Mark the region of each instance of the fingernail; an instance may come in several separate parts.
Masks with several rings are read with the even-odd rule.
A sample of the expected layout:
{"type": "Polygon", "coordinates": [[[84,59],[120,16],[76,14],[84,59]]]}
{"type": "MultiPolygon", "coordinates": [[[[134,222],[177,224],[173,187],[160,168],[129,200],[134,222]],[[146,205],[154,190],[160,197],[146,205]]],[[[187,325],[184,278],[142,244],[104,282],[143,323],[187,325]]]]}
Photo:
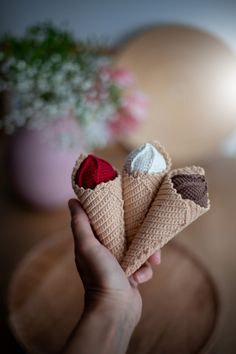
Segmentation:
{"type": "Polygon", "coordinates": [[[155,256],[157,264],[160,264],[161,262],[161,253],[160,252],[156,255],[155,256]]]}
{"type": "Polygon", "coordinates": [[[136,275],[137,280],[139,283],[143,281],[145,277],[143,273],[141,272],[136,275]]]}
{"type": "Polygon", "coordinates": [[[138,284],[136,280],[134,278],[132,274],[129,278],[129,280],[131,284],[132,285],[136,287],[138,284]]]}
{"type": "Polygon", "coordinates": [[[157,263],[157,265],[161,263],[161,251],[159,251],[155,252],[152,256],[152,258],[155,263],[156,265],[157,263]]]}
{"type": "Polygon", "coordinates": [[[71,213],[75,212],[76,209],[79,208],[79,203],[74,199],[70,199],[68,203],[69,208],[71,213]]]}
{"type": "Polygon", "coordinates": [[[143,282],[144,278],[145,278],[145,274],[140,270],[138,272],[133,274],[133,277],[136,282],[139,283],[143,282]]]}

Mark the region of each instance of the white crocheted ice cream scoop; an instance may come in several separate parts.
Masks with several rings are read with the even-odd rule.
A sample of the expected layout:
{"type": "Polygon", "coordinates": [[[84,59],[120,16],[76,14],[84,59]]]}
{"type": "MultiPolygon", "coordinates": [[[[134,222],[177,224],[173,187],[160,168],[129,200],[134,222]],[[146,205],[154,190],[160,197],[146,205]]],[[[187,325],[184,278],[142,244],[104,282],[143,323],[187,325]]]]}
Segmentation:
{"type": "Polygon", "coordinates": [[[136,171],[144,172],[149,173],[157,173],[161,172],[166,169],[166,162],[164,157],[152,144],[148,143],[141,145],[140,147],[133,151],[129,154],[125,164],[125,169],[128,174],[131,174],[136,171]]]}
{"type": "Polygon", "coordinates": [[[135,150],[131,152],[128,156],[122,172],[122,181],[124,205],[125,231],[128,245],[130,244],[134,236],[137,232],[153,200],[159,189],[161,183],[165,175],[170,170],[171,164],[170,158],[161,144],[156,141],[152,141],[152,142],[144,144],[135,150]]]}

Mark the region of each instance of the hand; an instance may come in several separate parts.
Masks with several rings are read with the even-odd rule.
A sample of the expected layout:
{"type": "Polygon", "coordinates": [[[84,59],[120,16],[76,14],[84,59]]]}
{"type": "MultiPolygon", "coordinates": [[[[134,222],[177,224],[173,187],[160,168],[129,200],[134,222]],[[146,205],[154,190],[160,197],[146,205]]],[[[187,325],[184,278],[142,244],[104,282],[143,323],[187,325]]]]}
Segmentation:
{"type": "Polygon", "coordinates": [[[132,276],[128,278],[115,258],[96,238],[91,227],[87,216],[81,207],[78,201],[73,199],[69,201],[69,205],[72,219],[71,224],[74,237],[75,251],[75,261],[85,289],[85,306],[82,316],[68,340],[65,347],[64,354],[89,354],[93,353],[102,354],[124,354],[127,349],[129,341],[133,331],[141,316],[142,302],[138,287],[139,284],[151,279],[153,273],[150,264],[160,264],[160,252],[154,255],[136,272],[132,276]]]}
{"type": "Polygon", "coordinates": [[[153,274],[151,265],[156,265],[160,263],[160,252],[156,252],[144,265],[128,279],[118,262],[108,249],[101,244],[94,235],[87,216],[76,199],[71,199],[69,205],[72,220],[71,224],[74,237],[75,249],[75,259],[76,265],[85,289],[85,311],[93,311],[99,309],[111,311],[119,316],[125,317],[131,324],[134,328],[140,319],[142,307],[142,300],[138,289],[138,285],[151,279],[153,274]]]}

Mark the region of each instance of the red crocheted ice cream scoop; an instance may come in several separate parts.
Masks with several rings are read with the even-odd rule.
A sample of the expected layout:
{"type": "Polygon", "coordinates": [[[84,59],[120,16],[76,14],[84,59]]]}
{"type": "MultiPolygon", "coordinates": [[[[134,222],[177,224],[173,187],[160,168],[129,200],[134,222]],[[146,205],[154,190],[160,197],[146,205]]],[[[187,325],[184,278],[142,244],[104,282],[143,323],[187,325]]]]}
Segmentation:
{"type": "Polygon", "coordinates": [[[113,168],[108,162],[102,159],[90,154],[84,160],[81,164],[76,174],[75,179],[76,184],[80,187],[87,189],[93,189],[99,184],[103,182],[107,182],[114,179],[117,175],[116,171],[113,168]]]}

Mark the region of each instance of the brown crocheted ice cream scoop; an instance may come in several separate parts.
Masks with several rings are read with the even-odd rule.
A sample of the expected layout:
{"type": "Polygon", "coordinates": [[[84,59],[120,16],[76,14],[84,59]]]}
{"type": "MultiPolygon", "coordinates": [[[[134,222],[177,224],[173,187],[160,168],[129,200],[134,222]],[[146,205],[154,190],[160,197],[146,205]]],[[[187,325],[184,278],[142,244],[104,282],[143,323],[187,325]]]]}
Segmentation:
{"type": "Polygon", "coordinates": [[[202,207],[206,208],[207,206],[208,201],[207,190],[208,190],[207,186],[207,182],[205,177],[206,176],[198,174],[188,175],[181,174],[183,175],[176,175],[172,177],[172,180],[174,188],[176,189],[177,193],[181,194],[182,198],[191,200],[202,207]]]}
{"type": "Polygon", "coordinates": [[[204,170],[200,167],[194,166],[173,170],[165,176],[158,192],[140,228],[134,237],[122,262],[122,267],[128,276],[134,273],[153,253],[161,248],[174,237],[192,222],[209,210],[210,204],[204,170]]]}

